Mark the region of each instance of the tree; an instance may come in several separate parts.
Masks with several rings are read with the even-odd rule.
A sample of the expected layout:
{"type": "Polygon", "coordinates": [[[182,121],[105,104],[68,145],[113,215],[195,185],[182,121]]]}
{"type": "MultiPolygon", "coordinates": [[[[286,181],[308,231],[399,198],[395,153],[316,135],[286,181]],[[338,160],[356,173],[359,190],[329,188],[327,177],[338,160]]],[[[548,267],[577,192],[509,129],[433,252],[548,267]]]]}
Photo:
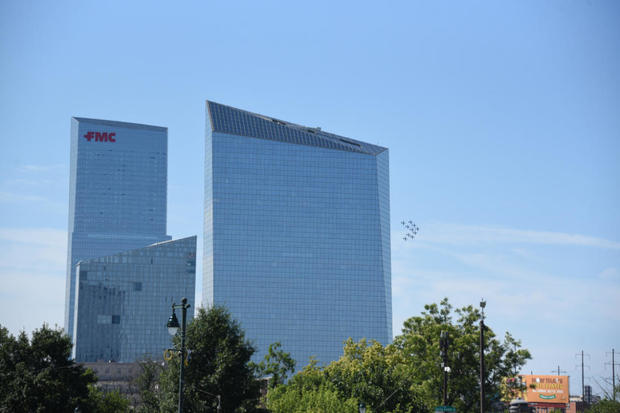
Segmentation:
{"type": "MultiPolygon", "coordinates": [[[[343,396],[327,378],[323,369],[317,366],[316,360],[312,359],[307,367],[298,373],[286,384],[282,384],[269,390],[267,397],[267,408],[274,413],[302,413],[306,412],[337,413],[357,413],[358,400],[356,398],[343,396]]],[[[373,413],[368,408],[367,413],[373,413]]]]}
{"type": "Polygon", "coordinates": [[[270,377],[269,386],[270,388],[274,388],[286,381],[288,374],[294,372],[296,362],[291,358],[289,353],[284,352],[281,348],[281,343],[277,342],[269,345],[268,351],[263,360],[257,364],[252,365],[254,368],[258,377],[270,377]]]}
{"type": "Polygon", "coordinates": [[[358,343],[350,339],[345,343],[343,356],[322,369],[314,361],[291,379],[287,385],[279,386],[268,393],[267,406],[275,412],[286,412],[290,411],[303,412],[326,411],[333,412],[349,411],[356,412],[358,403],[364,401],[368,412],[391,412],[395,413],[416,412],[425,412],[427,409],[418,387],[413,381],[410,369],[398,349],[393,345],[383,346],[375,341],[369,342],[362,340],[358,343]]]}
{"type": "Polygon", "coordinates": [[[84,411],[100,413],[123,413],[128,411],[129,407],[129,400],[122,396],[118,391],[108,392],[103,392],[93,385],[89,385],[89,400],[80,411],[84,411]]]}
{"type": "Polygon", "coordinates": [[[126,411],[128,402],[117,395],[105,395],[93,386],[96,381],[95,375],[70,359],[72,345],[70,339],[59,330],[50,329],[45,323],[40,329],[33,331],[30,341],[24,331],[16,337],[9,334],[8,330],[0,325],[0,411],[15,412],[19,411],[56,412],[73,412],[76,407],[83,411],[102,412],[126,411]]]}
{"type": "Polygon", "coordinates": [[[145,359],[137,362],[141,369],[140,375],[134,380],[132,384],[136,389],[140,397],[139,403],[137,407],[137,411],[146,413],[159,411],[160,407],[160,397],[159,382],[163,369],[162,364],[151,359],[145,359]]]}
{"type": "MultiPolygon", "coordinates": [[[[454,311],[458,317],[455,322],[452,317],[452,308],[446,297],[439,305],[433,304],[425,305],[425,310],[421,316],[412,317],[405,321],[402,334],[395,338],[394,344],[399,348],[412,370],[414,381],[420,385],[428,400],[433,403],[442,404],[442,380],[443,374],[440,353],[439,342],[441,331],[448,332],[450,341],[448,365],[451,369],[448,390],[448,403],[453,406],[460,412],[479,412],[479,321],[482,314],[470,305],[454,311]]],[[[514,375],[531,357],[528,351],[520,348],[520,342],[507,333],[503,342],[499,341],[492,330],[486,325],[484,346],[485,350],[486,377],[485,388],[487,397],[485,411],[495,401],[499,400],[503,379],[514,375]]]]}
{"type": "MultiPolygon", "coordinates": [[[[254,377],[250,359],[255,350],[245,336],[239,325],[225,308],[216,306],[209,309],[199,308],[195,317],[188,326],[186,344],[189,351],[189,360],[185,368],[184,407],[185,412],[216,412],[218,402],[217,397],[221,396],[221,412],[230,412],[253,411],[258,401],[259,393],[259,385],[254,377]]],[[[178,401],[179,360],[177,355],[166,367],[161,375],[160,384],[161,395],[160,406],[161,411],[174,411],[178,401]]],[[[180,338],[178,334],[174,339],[176,347],[180,348],[180,338]]]]}
{"type": "Polygon", "coordinates": [[[343,356],[338,360],[329,364],[325,369],[325,376],[344,397],[354,397],[363,402],[374,412],[391,412],[395,413],[415,411],[415,412],[427,410],[419,386],[415,382],[411,370],[399,349],[392,345],[383,346],[375,341],[368,342],[364,339],[357,343],[350,339],[345,343],[343,356]]]}
{"type": "MultiPolygon", "coordinates": [[[[317,412],[314,402],[320,400],[340,403],[341,407],[352,401],[360,401],[365,403],[369,411],[376,413],[387,412],[398,413],[429,412],[436,406],[443,404],[443,368],[440,353],[440,337],[442,331],[447,331],[450,343],[447,363],[451,370],[451,376],[448,388],[448,402],[459,412],[477,412],[479,396],[479,327],[480,313],[470,305],[456,310],[457,320],[453,321],[451,306],[446,298],[439,304],[426,305],[421,315],[409,319],[405,322],[402,334],[394,339],[394,344],[383,346],[378,342],[362,340],[357,343],[350,339],[345,343],[343,356],[322,369],[313,362],[296,375],[285,385],[281,385],[269,391],[266,404],[277,413],[288,411],[305,412],[317,412]]],[[[485,411],[490,411],[489,406],[499,401],[501,389],[505,378],[514,376],[530,357],[529,351],[520,348],[520,343],[507,332],[503,342],[497,340],[492,330],[486,326],[485,331],[486,390],[488,397],[485,404],[485,411]]]]}
{"type": "Polygon", "coordinates": [[[585,413],[620,413],[620,402],[607,399],[604,399],[588,408],[585,413]]]}
{"type": "Polygon", "coordinates": [[[356,399],[352,398],[343,400],[336,390],[331,389],[328,387],[322,386],[316,389],[311,389],[301,393],[294,391],[289,388],[283,387],[274,390],[271,394],[272,396],[268,403],[269,410],[274,413],[302,413],[306,412],[329,413],[358,413],[358,403],[356,399]]]}

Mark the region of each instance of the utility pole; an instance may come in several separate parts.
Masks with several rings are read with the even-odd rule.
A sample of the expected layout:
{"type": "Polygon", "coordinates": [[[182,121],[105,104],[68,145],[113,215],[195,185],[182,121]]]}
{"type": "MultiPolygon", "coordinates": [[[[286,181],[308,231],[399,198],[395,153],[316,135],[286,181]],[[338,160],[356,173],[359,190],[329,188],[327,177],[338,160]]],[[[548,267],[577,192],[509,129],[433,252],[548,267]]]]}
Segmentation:
{"type": "Polygon", "coordinates": [[[485,374],[484,351],[484,331],[485,327],[484,322],[484,310],[486,303],[483,298],[480,303],[481,310],[480,329],[480,392],[480,413],[485,413],[484,411],[485,391],[484,387],[485,381],[485,374]]]}
{"type": "Polygon", "coordinates": [[[584,372],[584,368],[586,367],[590,368],[590,366],[585,366],[584,363],[584,356],[586,356],[590,357],[590,355],[588,354],[584,354],[584,353],[583,349],[582,351],[574,356],[578,357],[581,356],[581,363],[582,393],[582,399],[585,405],[586,402],[585,397],[585,389],[584,372]]]}
{"type": "Polygon", "coordinates": [[[612,396],[614,401],[616,401],[616,391],[615,370],[615,364],[616,366],[615,359],[615,351],[612,347],[612,350],[611,355],[612,359],[611,363],[607,362],[604,365],[611,364],[612,368],[612,396]]]}
{"type": "MultiPolygon", "coordinates": [[[[568,373],[568,372],[564,370],[560,370],[560,366],[558,364],[557,368],[557,375],[560,376],[562,372],[563,373],[568,373]]],[[[555,373],[556,371],[556,370],[553,370],[550,372],[555,373]]]]}
{"type": "Polygon", "coordinates": [[[615,402],[616,398],[615,377],[615,367],[614,354],[614,350],[612,347],[612,389],[613,399],[615,402]]]}
{"type": "Polygon", "coordinates": [[[585,393],[584,374],[584,352],[582,349],[581,354],[581,367],[582,385],[582,399],[584,402],[585,404],[585,393]]]}

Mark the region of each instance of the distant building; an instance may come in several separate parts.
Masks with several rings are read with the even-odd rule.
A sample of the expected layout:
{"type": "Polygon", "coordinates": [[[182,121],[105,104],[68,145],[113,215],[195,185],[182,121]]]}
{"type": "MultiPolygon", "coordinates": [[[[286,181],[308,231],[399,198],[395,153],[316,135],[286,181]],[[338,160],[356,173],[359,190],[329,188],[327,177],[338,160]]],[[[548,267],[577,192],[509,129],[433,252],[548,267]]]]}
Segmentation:
{"type": "MultiPolygon", "coordinates": [[[[73,357],[78,362],[108,361],[130,363],[146,357],[161,358],[164,350],[171,347],[171,338],[165,325],[170,315],[173,302],[179,303],[182,297],[186,297],[193,308],[195,289],[196,236],[176,240],[161,242],[150,246],[107,256],[83,260],[77,264],[75,318],[73,357]]],[[[192,311],[188,313],[191,319],[192,311]]]]}
{"type": "Polygon", "coordinates": [[[592,387],[589,385],[585,385],[584,388],[584,402],[587,404],[592,404],[593,400],[592,395],[592,387]]]}
{"type": "Polygon", "coordinates": [[[391,341],[392,331],[389,178],[388,149],[357,140],[207,101],[208,125],[206,130],[204,261],[203,300],[205,305],[226,305],[258,349],[255,358],[261,358],[273,342],[280,342],[302,368],[313,355],[323,364],[341,357],[344,339],[373,339],[385,344],[391,341]]]}
{"type": "Polygon", "coordinates": [[[113,392],[117,392],[129,399],[131,406],[136,406],[140,400],[139,390],[133,382],[139,377],[143,370],[138,363],[92,362],[80,363],[84,367],[92,370],[97,377],[96,387],[105,393],[113,392]]]}
{"type": "Polygon", "coordinates": [[[154,126],[112,121],[74,117],[71,121],[70,182],[65,318],[64,326],[67,334],[72,335],[74,330],[75,280],[75,267],[78,261],[142,247],[161,241],[169,240],[166,230],[167,166],[167,128],[154,126]]]}

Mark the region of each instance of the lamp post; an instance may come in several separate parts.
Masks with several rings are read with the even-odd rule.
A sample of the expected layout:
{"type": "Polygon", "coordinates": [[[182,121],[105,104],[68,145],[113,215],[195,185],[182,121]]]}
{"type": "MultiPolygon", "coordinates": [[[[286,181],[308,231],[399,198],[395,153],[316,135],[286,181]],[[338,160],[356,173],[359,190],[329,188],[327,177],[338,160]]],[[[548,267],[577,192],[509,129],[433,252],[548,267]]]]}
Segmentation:
{"type": "Polygon", "coordinates": [[[181,356],[180,361],[179,387],[178,406],[178,413],[182,413],[183,409],[183,395],[184,373],[184,364],[186,352],[185,342],[186,332],[186,317],[187,309],[191,307],[187,302],[187,298],[183,298],[181,305],[172,304],[172,313],[167,323],[167,327],[170,334],[173,336],[177,334],[179,327],[179,323],[175,313],[175,309],[182,309],[181,342],[181,348],[180,352],[181,356]]]}
{"type": "Polygon", "coordinates": [[[365,403],[361,402],[360,402],[358,406],[358,409],[359,413],[364,413],[366,412],[366,408],[365,403]]]}
{"type": "Polygon", "coordinates": [[[480,392],[480,413],[484,413],[485,389],[484,391],[485,374],[484,351],[484,327],[485,329],[484,320],[484,310],[486,303],[483,298],[480,303],[481,310],[480,329],[480,392]]]}

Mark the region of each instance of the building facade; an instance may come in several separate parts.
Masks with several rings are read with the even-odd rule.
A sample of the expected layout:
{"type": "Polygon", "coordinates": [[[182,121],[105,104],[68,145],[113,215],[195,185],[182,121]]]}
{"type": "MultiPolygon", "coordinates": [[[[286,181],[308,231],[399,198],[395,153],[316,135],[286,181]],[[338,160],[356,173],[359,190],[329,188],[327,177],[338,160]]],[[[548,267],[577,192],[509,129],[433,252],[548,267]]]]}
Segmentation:
{"type": "Polygon", "coordinates": [[[208,120],[206,133],[203,280],[203,304],[227,306],[259,350],[254,358],[262,358],[271,343],[280,342],[302,368],[313,355],[321,363],[327,363],[340,357],[345,339],[374,339],[386,344],[392,339],[390,234],[389,219],[389,165],[387,149],[367,143],[207,101],[208,120]]]}
{"type": "Polygon", "coordinates": [[[142,247],[171,238],[166,235],[167,168],[167,128],[130,123],[73,117],[71,124],[70,186],[65,316],[65,331],[71,336],[74,330],[75,270],[78,261],[142,247]]]}
{"type": "MultiPolygon", "coordinates": [[[[81,261],[76,266],[76,290],[73,358],[78,362],[113,361],[123,363],[131,363],[148,356],[154,359],[162,357],[164,350],[171,347],[171,338],[166,327],[173,303],[179,303],[184,296],[194,306],[196,259],[196,236],[176,240],[160,242],[150,246],[120,253],[81,261]]],[[[189,311],[190,320],[194,311],[189,311]]]]}

